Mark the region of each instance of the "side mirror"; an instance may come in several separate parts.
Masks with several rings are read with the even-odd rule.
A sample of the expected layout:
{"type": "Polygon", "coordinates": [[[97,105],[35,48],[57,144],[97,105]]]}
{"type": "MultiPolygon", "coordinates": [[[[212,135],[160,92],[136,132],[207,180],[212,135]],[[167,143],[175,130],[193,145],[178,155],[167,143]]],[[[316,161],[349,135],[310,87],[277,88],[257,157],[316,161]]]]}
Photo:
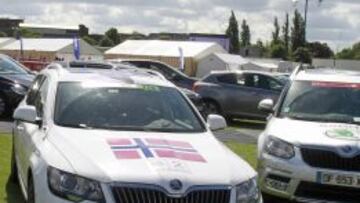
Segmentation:
{"type": "Polygon", "coordinates": [[[219,115],[213,114],[209,114],[207,118],[207,122],[211,130],[214,131],[226,128],[227,126],[227,124],[225,118],[219,115]]]}
{"type": "Polygon", "coordinates": [[[38,121],[37,116],[36,108],[33,106],[21,106],[16,109],[13,115],[14,120],[18,120],[27,122],[37,124],[38,121]]]}
{"type": "Polygon", "coordinates": [[[258,106],[258,109],[263,112],[268,113],[273,113],[274,103],[272,99],[265,99],[261,101],[258,106]]]}

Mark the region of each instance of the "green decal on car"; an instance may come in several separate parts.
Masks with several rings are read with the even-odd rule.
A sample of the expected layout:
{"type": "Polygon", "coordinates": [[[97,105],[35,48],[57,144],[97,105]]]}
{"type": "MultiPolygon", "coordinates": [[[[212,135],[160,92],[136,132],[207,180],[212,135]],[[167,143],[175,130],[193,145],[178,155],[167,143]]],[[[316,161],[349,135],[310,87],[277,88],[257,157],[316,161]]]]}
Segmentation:
{"type": "Polygon", "coordinates": [[[145,91],[156,91],[156,92],[160,91],[160,88],[158,86],[150,85],[141,85],[141,88],[145,91]]]}
{"type": "Polygon", "coordinates": [[[331,138],[347,140],[352,140],[357,141],[355,140],[360,140],[360,137],[355,135],[353,132],[347,129],[334,129],[326,131],[326,135],[331,138]]]}

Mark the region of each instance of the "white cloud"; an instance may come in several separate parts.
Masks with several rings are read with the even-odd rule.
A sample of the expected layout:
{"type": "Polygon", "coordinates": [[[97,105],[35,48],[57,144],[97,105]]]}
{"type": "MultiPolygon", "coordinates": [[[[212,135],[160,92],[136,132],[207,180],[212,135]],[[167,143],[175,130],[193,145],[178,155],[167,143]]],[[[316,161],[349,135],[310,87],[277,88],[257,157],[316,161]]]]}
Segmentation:
{"type": "MultiPolygon", "coordinates": [[[[234,9],[240,25],[242,19],[246,19],[250,26],[254,43],[258,39],[269,40],[272,32],[274,16],[278,16],[282,24],[286,12],[291,14],[296,7],[303,13],[304,0],[300,0],[295,7],[291,0],[150,0],[101,0],[27,0],[0,0],[0,13],[4,16],[25,18],[28,23],[56,24],[73,26],[82,23],[90,27],[91,32],[101,33],[110,27],[118,27],[120,32],[129,32],[136,31],[148,33],[153,32],[205,32],[224,33],[227,26],[230,11],[234,9]]],[[[329,43],[334,48],[348,46],[359,40],[360,24],[360,0],[324,0],[320,7],[317,0],[310,1],[308,31],[308,40],[318,40],[329,43]]]]}

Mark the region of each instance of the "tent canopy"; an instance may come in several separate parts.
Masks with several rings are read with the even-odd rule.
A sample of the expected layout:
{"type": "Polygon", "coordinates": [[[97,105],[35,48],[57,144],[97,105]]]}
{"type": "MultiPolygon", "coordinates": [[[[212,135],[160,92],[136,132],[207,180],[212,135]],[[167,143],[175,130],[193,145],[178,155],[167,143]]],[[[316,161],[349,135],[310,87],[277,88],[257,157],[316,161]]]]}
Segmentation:
{"type": "Polygon", "coordinates": [[[209,49],[213,49],[220,52],[225,52],[221,46],[216,43],[210,42],[204,42],[182,41],[176,41],[154,40],[127,40],[121,44],[105,52],[105,54],[110,55],[127,55],[150,56],[177,57],[181,56],[180,55],[179,50],[181,48],[183,52],[183,57],[191,57],[196,58],[201,57],[202,53],[208,51],[209,49]]]}

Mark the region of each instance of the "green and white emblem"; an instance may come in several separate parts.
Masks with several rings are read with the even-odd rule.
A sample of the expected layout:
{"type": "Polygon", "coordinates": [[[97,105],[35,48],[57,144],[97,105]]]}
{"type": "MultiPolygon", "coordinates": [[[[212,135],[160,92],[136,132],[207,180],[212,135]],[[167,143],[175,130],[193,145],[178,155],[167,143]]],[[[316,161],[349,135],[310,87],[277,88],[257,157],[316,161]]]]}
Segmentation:
{"type": "Polygon", "coordinates": [[[331,138],[338,139],[354,141],[359,141],[360,139],[360,137],[356,135],[351,131],[347,129],[333,129],[331,130],[327,130],[325,134],[329,137],[331,138]]]}

